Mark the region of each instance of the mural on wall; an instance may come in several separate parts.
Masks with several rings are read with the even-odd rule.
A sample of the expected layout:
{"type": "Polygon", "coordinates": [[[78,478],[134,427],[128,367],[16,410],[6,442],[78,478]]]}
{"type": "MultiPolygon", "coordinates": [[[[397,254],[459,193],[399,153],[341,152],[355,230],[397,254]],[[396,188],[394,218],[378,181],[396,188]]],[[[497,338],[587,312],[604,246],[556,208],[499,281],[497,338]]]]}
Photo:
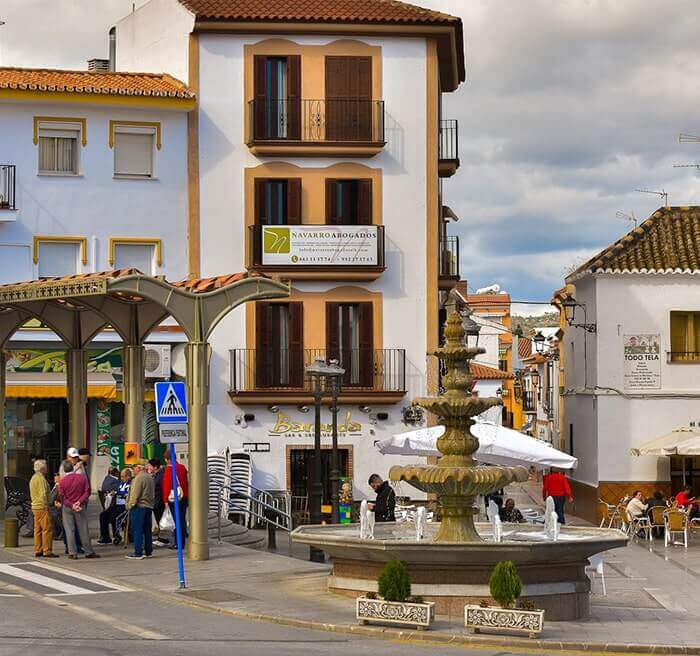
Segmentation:
{"type": "Polygon", "coordinates": [[[96,407],[96,437],[97,443],[96,454],[99,456],[110,456],[112,443],[111,434],[112,425],[111,422],[111,403],[105,399],[98,399],[96,407]]]}
{"type": "MultiPolygon", "coordinates": [[[[35,349],[9,349],[7,353],[6,370],[10,372],[37,373],[66,373],[66,367],[65,350],[35,349]]],[[[122,375],[122,351],[121,347],[106,349],[88,349],[88,372],[96,372],[122,375]]]]}
{"type": "Polygon", "coordinates": [[[660,334],[632,334],[623,336],[624,352],[624,389],[637,390],[661,389],[661,381],[660,334]]]}

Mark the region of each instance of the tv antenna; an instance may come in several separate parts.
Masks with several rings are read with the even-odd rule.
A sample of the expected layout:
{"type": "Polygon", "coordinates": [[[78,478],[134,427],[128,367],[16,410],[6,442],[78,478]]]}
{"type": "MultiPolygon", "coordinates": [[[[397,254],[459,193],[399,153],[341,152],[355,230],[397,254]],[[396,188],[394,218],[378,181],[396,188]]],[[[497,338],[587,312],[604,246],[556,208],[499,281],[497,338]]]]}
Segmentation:
{"type": "Polygon", "coordinates": [[[651,194],[661,196],[664,200],[664,206],[668,208],[668,193],[663,189],[660,191],[644,189],[635,189],[636,192],[641,193],[651,194]]]}
{"type": "Polygon", "coordinates": [[[679,136],[679,143],[690,142],[700,142],[700,136],[695,135],[687,133],[680,133],[679,136]]]}
{"type": "Polygon", "coordinates": [[[629,214],[621,211],[616,211],[616,217],[627,221],[633,223],[636,229],[638,222],[635,215],[633,211],[629,214]]]}

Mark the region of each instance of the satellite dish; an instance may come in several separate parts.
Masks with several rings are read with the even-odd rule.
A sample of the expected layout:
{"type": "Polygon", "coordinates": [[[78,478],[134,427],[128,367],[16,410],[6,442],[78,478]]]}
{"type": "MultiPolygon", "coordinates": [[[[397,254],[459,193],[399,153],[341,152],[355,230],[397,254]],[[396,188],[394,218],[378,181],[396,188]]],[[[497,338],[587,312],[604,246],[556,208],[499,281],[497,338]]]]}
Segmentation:
{"type": "Polygon", "coordinates": [[[186,358],[185,354],[186,344],[177,344],[172,347],[171,354],[171,368],[174,374],[185,379],[186,375],[186,358]]]}

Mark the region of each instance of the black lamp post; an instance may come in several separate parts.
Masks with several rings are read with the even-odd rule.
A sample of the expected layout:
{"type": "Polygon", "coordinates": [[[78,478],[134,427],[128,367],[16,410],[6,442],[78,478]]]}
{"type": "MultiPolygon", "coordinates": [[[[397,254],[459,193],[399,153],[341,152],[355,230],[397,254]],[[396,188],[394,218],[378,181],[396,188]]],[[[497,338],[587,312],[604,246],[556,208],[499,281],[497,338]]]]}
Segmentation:
{"type": "Polygon", "coordinates": [[[331,394],[332,434],[332,455],[330,476],[331,480],[332,510],[332,523],[336,524],[340,523],[339,511],[340,469],[338,443],[338,398],[341,390],[342,378],[345,372],[339,365],[337,360],[331,360],[325,375],[328,388],[331,394]]]}
{"type": "Polygon", "coordinates": [[[536,353],[541,354],[544,352],[545,336],[539,331],[534,335],[533,340],[535,347],[536,353]]]}

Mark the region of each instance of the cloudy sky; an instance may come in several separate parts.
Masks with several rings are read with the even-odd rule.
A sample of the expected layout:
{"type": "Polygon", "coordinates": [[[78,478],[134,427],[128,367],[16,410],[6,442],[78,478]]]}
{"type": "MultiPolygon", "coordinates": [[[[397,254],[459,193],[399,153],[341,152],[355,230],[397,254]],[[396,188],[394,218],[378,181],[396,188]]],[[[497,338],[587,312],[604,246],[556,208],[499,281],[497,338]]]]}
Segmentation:
{"type": "MultiPolygon", "coordinates": [[[[663,202],[658,196],[636,193],[635,189],[667,190],[671,205],[700,203],[700,180],[696,169],[678,169],[672,165],[700,162],[700,143],[678,143],[679,132],[700,133],[700,44],[700,14],[696,0],[504,0],[422,0],[417,3],[463,16],[467,55],[467,83],[445,101],[445,117],[459,119],[461,166],[456,176],[445,183],[445,199],[461,220],[451,228],[462,240],[462,273],[473,289],[497,282],[519,300],[546,301],[562,281],[566,270],[623,234],[631,226],[615,215],[619,210],[643,220],[663,202]]],[[[8,23],[0,29],[0,62],[4,65],[82,67],[87,57],[106,55],[105,32],[116,19],[132,8],[131,0],[1,0],[0,18],[8,23]]]]}

